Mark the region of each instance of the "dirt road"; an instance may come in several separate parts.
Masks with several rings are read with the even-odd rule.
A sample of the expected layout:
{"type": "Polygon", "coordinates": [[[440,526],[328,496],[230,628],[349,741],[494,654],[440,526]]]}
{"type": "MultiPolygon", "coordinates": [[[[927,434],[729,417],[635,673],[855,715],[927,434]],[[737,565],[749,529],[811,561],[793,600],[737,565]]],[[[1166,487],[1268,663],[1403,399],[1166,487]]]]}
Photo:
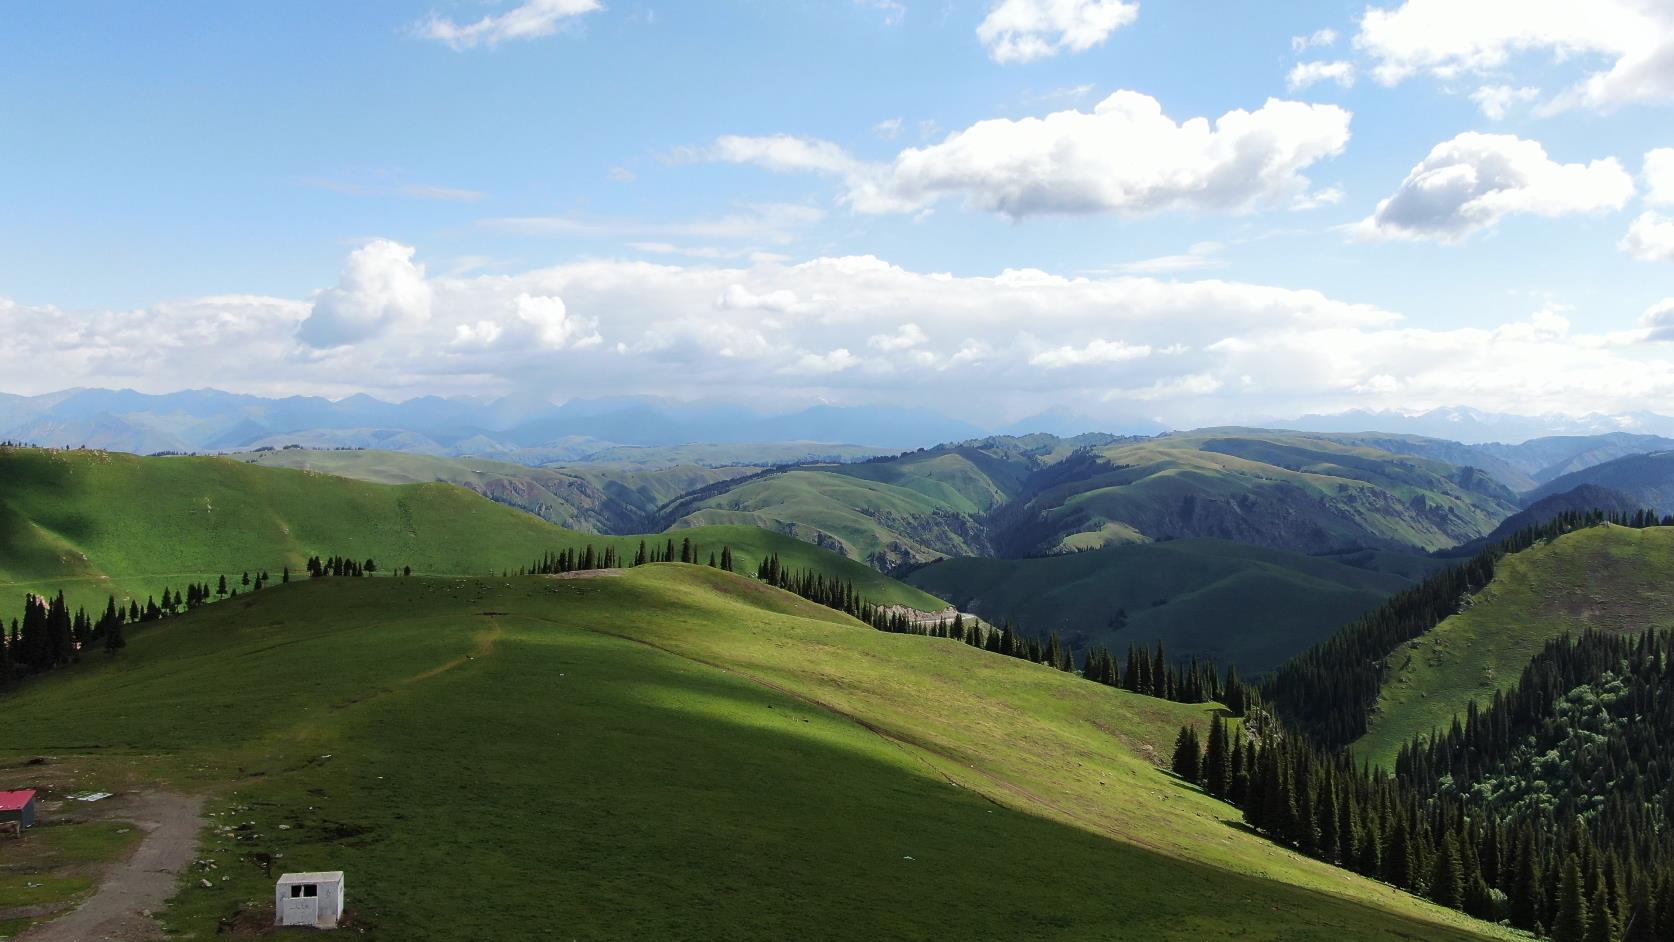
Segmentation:
{"type": "Polygon", "coordinates": [[[119,810],[121,819],[131,821],[146,834],[137,850],[126,860],[113,865],[93,896],[71,913],[19,935],[16,942],[139,942],[161,936],[156,923],[143,913],[158,909],[176,890],[179,875],[193,862],[199,830],[203,825],[201,797],[161,793],[125,795],[127,806],[119,810]]]}

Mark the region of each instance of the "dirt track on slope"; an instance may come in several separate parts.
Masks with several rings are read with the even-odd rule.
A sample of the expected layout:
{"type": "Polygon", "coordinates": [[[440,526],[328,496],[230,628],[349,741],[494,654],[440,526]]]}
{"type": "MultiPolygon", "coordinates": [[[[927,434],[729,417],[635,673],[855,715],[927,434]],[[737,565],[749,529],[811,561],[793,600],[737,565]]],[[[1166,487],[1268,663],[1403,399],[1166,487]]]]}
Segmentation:
{"type": "Polygon", "coordinates": [[[127,806],[118,814],[146,833],[136,851],[126,860],[111,866],[94,895],[71,913],[19,935],[16,942],[139,942],[161,937],[160,928],[146,913],[157,910],[176,890],[179,876],[192,862],[202,821],[202,797],[163,793],[132,795],[127,806]]]}

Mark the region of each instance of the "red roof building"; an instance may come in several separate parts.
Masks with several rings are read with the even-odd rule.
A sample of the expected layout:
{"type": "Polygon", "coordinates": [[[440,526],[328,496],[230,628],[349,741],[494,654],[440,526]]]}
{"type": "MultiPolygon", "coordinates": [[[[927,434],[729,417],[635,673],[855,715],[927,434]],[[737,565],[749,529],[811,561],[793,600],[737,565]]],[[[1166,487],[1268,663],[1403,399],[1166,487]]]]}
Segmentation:
{"type": "Polygon", "coordinates": [[[17,821],[25,828],[32,827],[35,823],[37,799],[37,793],[33,790],[19,790],[15,791],[0,791],[0,822],[17,821]]]}

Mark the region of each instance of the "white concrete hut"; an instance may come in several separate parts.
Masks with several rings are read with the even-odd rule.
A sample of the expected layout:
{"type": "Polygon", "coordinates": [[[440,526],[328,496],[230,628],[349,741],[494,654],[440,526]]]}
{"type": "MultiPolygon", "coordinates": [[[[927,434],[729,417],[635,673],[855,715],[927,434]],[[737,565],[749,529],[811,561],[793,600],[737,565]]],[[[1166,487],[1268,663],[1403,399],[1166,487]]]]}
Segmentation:
{"type": "Polygon", "coordinates": [[[344,911],[344,875],[342,871],[288,873],[281,876],[276,884],[276,913],[275,924],[279,926],[308,926],[324,929],[335,929],[344,911]]]}

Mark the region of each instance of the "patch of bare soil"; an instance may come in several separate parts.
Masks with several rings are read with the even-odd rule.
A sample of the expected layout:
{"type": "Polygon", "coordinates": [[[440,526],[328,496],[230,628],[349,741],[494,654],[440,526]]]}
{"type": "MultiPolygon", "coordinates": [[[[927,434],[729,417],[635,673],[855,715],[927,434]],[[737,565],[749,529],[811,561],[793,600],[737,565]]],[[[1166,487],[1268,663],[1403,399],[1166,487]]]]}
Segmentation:
{"type": "Polygon", "coordinates": [[[65,916],[37,926],[17,937],[17,942],[141,942],[161,937],[161,929],[149,915],[175,893],[180,874],[192,863],[199,831],[204,823],[201,797],[166,793],[138,793],[109,800],[112,806],[102,810],[113,818],[131,821],[146,834],[130,858],[115,864],[108,870],[94,895],[65,916]]]}

